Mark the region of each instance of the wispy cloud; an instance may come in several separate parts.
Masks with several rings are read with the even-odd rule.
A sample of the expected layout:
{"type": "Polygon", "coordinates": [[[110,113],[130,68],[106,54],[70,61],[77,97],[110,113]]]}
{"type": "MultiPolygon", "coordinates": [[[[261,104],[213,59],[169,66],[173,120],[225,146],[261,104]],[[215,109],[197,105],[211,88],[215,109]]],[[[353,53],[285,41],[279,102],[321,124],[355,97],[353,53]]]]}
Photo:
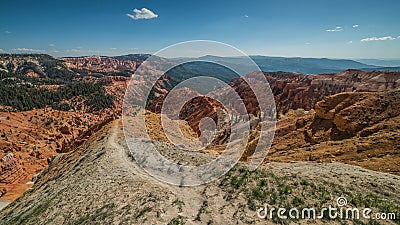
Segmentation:
{"type": "Polygon", "coordinates": [[[81,50],[77,49],[69,49],[65,50],[65,52],[70,53],[78,53],[83,52],[81,50]]]}
{"type": "Polygon", "coordinates": [[[117,48],[110,48],[110,50],[117,50],[117,48]]]}
{"type": "Polygon", "coordinates": [[[102,51],[98,50],[87,50],[88,53],[92,53],[99,54],[104,53],[102,51]]]}
{"type": "Polygon", "coordinates": [[[142,8],[141,10],[135,8],[133,11],[134,13],[134,15],[128,13],[127,16],[135,20],[144,19],[151,19],[156,18],[159,16],[150,10],[146,8],[142,8]]]}
{"type": "Polygon", "coordinates": [[[354,41],[349,41],[348,44],[352,44],[353,42],[354,41]]]}
{"type": "Polygon", "coordinates": [[[359,26],[360,25],[356,24],[351,27],[355,28],[358,28],[359,26]]]}
{"type": "Polygon", "coordinates": [[[93,49],[87,49],[89,50],[83,49],[79,49],[73,48],[75,49],[69,49],[61,51],[69,54],[78,54],[82,55],[87,54],[105,54],[112,53],[112,51],[104,51],[93,49]]]}
{"type": "Polygon", "coordinates": [[[45,50],[36,49],[26,48],[14,48],[16,49],[11,49],[11,51],[26,52],[45,52],[45,50]]]}
{"type": "Polygon", "coordinates": [[[2,49],[0,49],[0,52],[6,52],[2,49]]]}
{"type": "Polygon", "coordinates": [[[249,16],[248,15],[244,15],[245,18],[249,18],[249,16]]]}
{"type": "Polygon", "coordinates": [[[339,26],[338,26],[333,29],[329,29],[325,31],[329,32],[338,32],[343,30],[343,28],[339,26]]]}
{"type": "Polygon", "coordinates": [[[51,43],[49,44],[48,45],[48,46],[53,47],[55,47],[55,44],[51,43]]]}
{"type": "Polygon", "coordinates": [[[386,36],[384,37],[372,37],[361,39],[361,42],[378,41],[389,41],[394,40],[397,38],[395,37],[390,36],[386,36]]]}
{"type": "Polygon", "coordinates": [[[7,30],[3,32],[6,34],[10,34],[13,33],[7,30]]]}

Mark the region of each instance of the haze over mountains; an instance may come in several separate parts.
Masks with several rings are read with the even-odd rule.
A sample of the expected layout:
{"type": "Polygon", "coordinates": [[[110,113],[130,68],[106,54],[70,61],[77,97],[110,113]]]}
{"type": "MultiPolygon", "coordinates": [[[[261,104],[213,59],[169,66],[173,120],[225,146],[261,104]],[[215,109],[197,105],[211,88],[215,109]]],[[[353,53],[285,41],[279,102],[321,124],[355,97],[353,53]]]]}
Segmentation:
{"type": "Polygon", "coordinates": [[[400,65],[400,60],[398,59],[354,59],[355,61],[360,62],[366,64],[379,66],[384,67],[399,67],[400,65]]]}
{"type": "MultiPolygon", "coordinates": [[[[348,59],[311,58],[293,57],[276,57],[255,55],[250,57],[259,67],[263,72],[276,72],[280,71],[289,72],[295,72],[305,74],[312,74],[335,73],[349,69],[356,69],[366,71],[400,71],[400,60],[359,59],[352,60],[348,59]]],[[[220,62],[228,65],[232,65],[232,68],[220,68],[216,71],[210,71],[209,65],[202,65],[200,64],[186,69],[184,64],[176,71],[181,73],[188,72],[206,76],[212,73],[226,74],[228,77],[222,79],[222,81],[229,82],[229,77],[233,77],[236,76],[227,70],[234,69],[246,70],[247,65],[243,64],[248,61],[243,60],[239,57],[221,57],[208,55],[196,58],[189,58],[189,59],[220,62]]],[[[60,58],[67,62],[71,60],[82,61],[82,63],[97,65],[98,63],[94,59],[103,57],[103,59],[109,58],[121,61],[131,61],[135,62],[144,60],[151,56],[150,54],[127,54],[129,55],[113,56],[92,56],[68,57],[60,58]]],[[[182,61],[182,58],[170,59],[164,59],[178,63],[182,61]]],[[[126,69],[135,69],[127,67],[126,69]]],[[[102,62],[103,66],[106,62],[102,62]]]]}
{"type": "MultiPolygon", "coordinates": [[[[349,69],[356,69],[368,71],[378,70],[387,71],[400,71],[400,64],[395,61],[390,64],[393,66],[377,66],[373,64],[374,60],[368,61],[372,64],[368,64],[348,59],[339,59],[317,58],[286,57],[255,56],[249,56],[260,67],[261,71],[268,72],[276,72],[280,71],[289,72],[295,72],[307,74],[335,73],[349,69]]],[[[244,67],[247,65],[241,64],[241,59],[237,57],[204,56],[197,59],[204,60],[211,60],[223,62],[234,65],[238,67],[244,67]]],[[[382,63],[386,61],[381,61],[382,63]]]]}

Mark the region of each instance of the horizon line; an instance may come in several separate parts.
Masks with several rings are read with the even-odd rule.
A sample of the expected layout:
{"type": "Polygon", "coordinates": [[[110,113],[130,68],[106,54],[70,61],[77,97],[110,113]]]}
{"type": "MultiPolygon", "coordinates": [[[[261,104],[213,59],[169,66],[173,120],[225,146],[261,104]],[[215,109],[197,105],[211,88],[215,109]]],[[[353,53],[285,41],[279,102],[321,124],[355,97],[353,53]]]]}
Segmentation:
{"type": "MultiPolygon", "coordinates": [[[[294,56],[274,55],[252,54],[247,55],[250,57],[261,57],[284,58],[291,58],[314,59],[320,59],[343,60],[400,60],[400,58],[368,58],[348,57],[350,58],[344,57],[331,57],[309,56],[294,56]]],[[[50,56],[54,58],[68,58],[91,57],[113,57],[133,55],[149,55],[151,56],[155,54],[149,53],[132,53],[112,55],[101,54],[85,55],[81,55],[73,56],[69,55],[61,56],[55,56],[49,53],[30,52],[22,53],[13,53],[7,52],[3,51],[5,52],[0,52],[0,55],[46,55],[50,56]]],[[[165,58],[169,59],[192,58],[212,57],[229,58],[239,58],[244,56],[228,56],[206,55],[202,55],[204,56],[194,57],[162,57],[165,58]]]]}

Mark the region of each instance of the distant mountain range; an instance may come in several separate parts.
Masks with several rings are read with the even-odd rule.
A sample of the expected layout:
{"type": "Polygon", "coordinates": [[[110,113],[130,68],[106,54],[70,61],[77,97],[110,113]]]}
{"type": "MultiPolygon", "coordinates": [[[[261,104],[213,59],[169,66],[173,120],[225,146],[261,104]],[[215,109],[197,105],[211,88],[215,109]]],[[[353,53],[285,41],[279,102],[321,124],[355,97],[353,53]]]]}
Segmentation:
{"type": "Polygon", "coordinates": [[[365,59],[352,59],[358,62],[370,65],[372,65],[384,67],[399,67],[400,65],[400,59],[365,59]]]}
{"type": "MultiPolygon", "coordinates": [[[[353,60],[349,59],[308,58],[294,57],[275,57],[255,55],[250,57],[259,67],[263,72],[295,72],[305,74],[322,74],[337,73],[344,70],[353,69],[368,71],[392,71],[396,72],[400,71],[400,60],[357,59],[353,60]]],[[[204,63],[200,62],[178,65],[189,58],[161,59],[163,58],[156,59],[162,61],[167,60],[177,64],[176,68],[168,72],[168,75],[181,79],[185,79],[199,75],[208,76],[218,74],[218,78],[226,82],[237,76],[234,72],[238,72],[241,76],[254,71],[254,65],[249,65],[249,60],[242,57],[223,57],[207,55],[197,58],[192,58],[201,61],[210,61],[219,63],[227,66],[230,68],[223,68],[217,65],[213,66],[209,63],[204,63]]],[[[64,62],[69,62],[76,65],[83,64],[76,68],[83,68],[93,70],[97,72],[109,72],[113,71],[116,75],[123,75],[130,76],[126,71],[133,71],[145,60],[152,55],[148,54],[130,54],[128,55],[109,57],[105,56],[69,57],[61,58],[64,62]]],[[[51,56],[39,55],[43,58],[53,59],[51,56]]],[[[9,54],[1,54],[4,58],[9,54]]]]}
{"type": "MultiPolygon", "coordinates": [[[[312,58],[290,58],[278,57],[256,56],[250,56],[255,61],[262,71],[269,72],[281,71],[290,72],[296,72],[306,74],[336,73],[345,70],[349,69],[372,70],[378,70],[382,69],[378,66],[370,65],[358,62],[353,60],[343,59],[312,58]]],[[[399,70],[399,68],[393,68],[393,70],[399,70]]],[[[383,69],[387,71],[387,68],[383,69]]]]}
{"type": "MultiPolygon", "coordinates": [[[[255,56],[249,56],[259,67],[263,72],[276,72],[280,71],[289,72],[296,72],[304,74],[314,74],[335,73],[349,69],[355,69],[367,71],[400,71],[400,67],[378,66],[364,63],[353,60],[345,59],[312,58],[304,58],[296,57],[292,58],[284,57],[255,56]]],[[[232,69],[247,67],[248,61],[241,57],[221,57],[208,55],[196,59],[210,61],[210,60],[228,65],[232,65],[232,69]]],[[[178,62],[183,59],[176,59],[178,62]]]]}

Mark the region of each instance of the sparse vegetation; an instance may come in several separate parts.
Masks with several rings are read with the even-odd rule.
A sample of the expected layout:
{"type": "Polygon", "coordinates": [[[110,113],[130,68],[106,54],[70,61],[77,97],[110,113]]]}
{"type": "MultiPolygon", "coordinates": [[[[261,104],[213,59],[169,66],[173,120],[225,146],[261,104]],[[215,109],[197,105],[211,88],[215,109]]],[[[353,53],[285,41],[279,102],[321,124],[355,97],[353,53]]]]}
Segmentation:
{"type": "Polygon", "coordinates": [[[208,202],[207,201],[203,201],[203,202],[195,218],[195,221],[201,221],[201,215],[204,213],[208,213],[207,209],[208,205],[208,202]]]}
{"type": "Polygon", "coordinates": [[[182,213],[183,207],[185,204],[184,202],[178,199],[174,200],[176,201],[173,201],[172,205],[174,206],[178,206],[177,207],[180,213],[181,211],[182,213]]]}
{"type": "Polygon", "coordinates": [[[170,225],[183,225],[187,222],[185,222],[185,218],[181,216],[179,216],[174,218],[167,224],[170,225]]]}
{"type": "MultiPolygon", "coordinates": [[[[226,189],[226,195],[223,197],[228,200],[241,198],[241,193],[245,194],[248,209],[255,211],[261,207],[266,203],[270,206],[276,208],[283,207],[287,209],[292,208],[303,208],[312,207],[318,210],[329,205],[336,205],[336,197],[345,196],[350,201],[349,204],[355,207],[367,207],[371,208],[376,212],[391,212],[400,215],[400,206],[395,199],[385,199],[373,193],[358,192],[323,181],[319,182],[308,180],[298,178],[294,176],[278,176],[271,173],[266,173],[262,170],[250,171],[242,167],[232,169],[219,184],[226,189]]],[[[277,223],[286,224],[292,220],[280,220],[276,215],[272,220],[277,223]]],[[[330,218],[324,214],[322,220],[329,220],[330,218]]],[[[400,225],[400,218],[396,218],[395,222],[400,225]]],[[[359,221],[354,224],[371,224],[359,221]]]]}

